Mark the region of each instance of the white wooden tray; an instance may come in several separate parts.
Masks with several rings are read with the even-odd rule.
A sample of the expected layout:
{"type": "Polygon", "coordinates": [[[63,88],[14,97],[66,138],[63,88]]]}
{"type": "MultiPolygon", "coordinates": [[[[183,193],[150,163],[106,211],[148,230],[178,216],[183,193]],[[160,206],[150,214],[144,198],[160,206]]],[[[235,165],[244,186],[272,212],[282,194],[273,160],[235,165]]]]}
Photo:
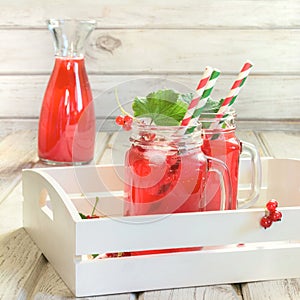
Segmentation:
{"type": "MultiPolygon", "coordinates": [[[[300,160],[267,158],[262,160],[262,184],[261,195],[256,207],[242,210],[128,217],[122,217],[123,203],[122,166],[105,165],[76,167],[63,167],[23,170],[24,218],[24,227],[52,265],[76,296],[87,296],[159,289],[287,278],[300,277],[300,199],[300,184],[298,180],[300,169],[300,160]],[[138,250],[163,249],[199,246],[205,247],[200,251],[87,260],[87,255],[95,253],[120,252],[138,250]],[[267,231],[258,224],[264,213],[264,204],[272,198],[276,198],[279,203],[283,218],[281,222],[275,222],[267,231]],[[107,216],[102,218],[82,220],[78,212],[86,214],[90,213],[96,196],[100,198],[97,213],[107,216]]],[[[249,189],[250,164],[248,160],[241,160],[239,192],[245,195],[249,189]]]]}

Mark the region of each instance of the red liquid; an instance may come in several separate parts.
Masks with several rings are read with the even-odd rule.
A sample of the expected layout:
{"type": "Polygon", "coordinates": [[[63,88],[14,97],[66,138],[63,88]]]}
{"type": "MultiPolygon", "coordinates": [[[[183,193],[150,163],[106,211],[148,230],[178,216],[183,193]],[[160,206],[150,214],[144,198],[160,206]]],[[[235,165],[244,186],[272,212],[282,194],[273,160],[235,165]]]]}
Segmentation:
{"type": "MultiPolygon", "coordinates": [[[[237,207],[238,174],[239,166],[239,160],[241,149],[241,145],[239,140],[237,139],[233,130],[225,130],[223,131],[218,131],[218,133],[205,133],[203,140],[202,150],[204,154],[211,157],[216,158],[222,161],[226,164],[228,168],[231,181],[232,191],[232,203],[226,203],[225,209],[236,209],[237,207]]],[[[205,192],[206,196],[206,204],[200,209],[203,211],[220,210],[221,195],[220,182],[219,177],[214,173],[208,173],[207,184],[208,187],[205,192]]]]}
{"type": "Polygon", "coordinates": [[[38,145],[38,154],[41,159],[54,162],[64,162],[68,163],[75,162],[88,162],[93,159],[94,149],[95,127],[95,116],[92,95],[87,75],[83,58],[67,58],[60,57],[55,59],[55,65],[46,90],[40,115],[38,145]]]}
{"type": "MultiPolygon", "coordinates": [[[[207,162],[201,151],[194,150],[178,156],[177,150],[171,151],[147,150],[139,146],[132,146],[126,154],[125,165],[125,177],[127,181],[125,185],[125,215],[130,216],[157,214],[178,213],[195,212],[199,211],[200,204],[203,194],[207,169],[207,162]]],[[[198,247],[190,247],[192,248],[168,249],[160,250],[138,251],[131,252],[131,255],[139,255],[198,250],[202,248],[198,247]]]]}

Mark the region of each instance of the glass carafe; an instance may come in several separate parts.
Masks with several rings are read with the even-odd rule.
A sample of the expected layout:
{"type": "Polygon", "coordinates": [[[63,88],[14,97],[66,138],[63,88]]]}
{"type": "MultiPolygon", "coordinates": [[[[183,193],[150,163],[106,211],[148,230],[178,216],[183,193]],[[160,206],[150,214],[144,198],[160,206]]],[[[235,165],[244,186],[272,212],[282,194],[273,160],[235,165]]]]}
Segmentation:
{"type": "Polygon", "coordinates": [[[84,53],[84,46],[87,39],[96,26],[96,22],[92,20],[88,21],[72,20],[60,20],[52,19],[47,21],[48,27],[54,39],[55,55],[55,64],[45,92],[41,110],[39,122],[38,143],[38,154],[41,161],[51,164],[84,164],[90,162],[93,158],[94,153],[95,131],[95,115],[92,94],[85,66],[84,53]]]}

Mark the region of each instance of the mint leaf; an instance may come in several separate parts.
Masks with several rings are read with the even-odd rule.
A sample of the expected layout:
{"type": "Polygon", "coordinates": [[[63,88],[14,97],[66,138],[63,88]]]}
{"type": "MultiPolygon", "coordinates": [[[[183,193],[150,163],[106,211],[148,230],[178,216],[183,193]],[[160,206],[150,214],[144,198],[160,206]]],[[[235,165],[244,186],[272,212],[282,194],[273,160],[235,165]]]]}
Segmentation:
{"type": "Polygon", "coordinates": [[[221,105],[224,100],[225,99],[215,100],[217,101],[210,99],[212,98],[209,98],[206,103],[203,109],[202,113],[216,113],[218,112],[220,107],[221,107],[221,105]]]}
{"type": "Polygon", "coordinates": [[[193,93],[188,93],[186,94],[180,94],[178,99],[183,101],[187,103],[188,104],[190,104],[194,96],[193,93]]]}
{"type": "Polygon", "coordinates": [[[80,217],[83,219],[88,219],[86,218],[88,217],[83,214],[79,212],[80,217]]]}
{"type": "Polygon", "coordinates": [[[172,90],[159,90],[149,94],[145,97],[136,97],[133,102],[132,107],[135,117],[150,118],[152,123],[159,126],[174,126],[178,125],[183,118],[187,109],[188,105],[188,96],[183,97],[178,93],[172,90]],[[183,102],[183,98],[185,99],[183,102]]]}
{"type": "MultiPolygon", "coordinates": [[[[222,103],[223,103],[224,99],[216,100],[216,101],[209,98],[204,107],[203,110],[200,115],[199,118],[202,118],[200,117],[207,119],[214,118],[216,113],[218,112],[220,108],[222,103]],[[201,115],[205,113],[205,116],[201,115]]],[[[202,128],[205,129],[209,128],[211,126],[212,122],[202,122],[202,128]]],[[[218,137],[218,135],[214,136],[211,138],[214,139],[218,137]]]]}

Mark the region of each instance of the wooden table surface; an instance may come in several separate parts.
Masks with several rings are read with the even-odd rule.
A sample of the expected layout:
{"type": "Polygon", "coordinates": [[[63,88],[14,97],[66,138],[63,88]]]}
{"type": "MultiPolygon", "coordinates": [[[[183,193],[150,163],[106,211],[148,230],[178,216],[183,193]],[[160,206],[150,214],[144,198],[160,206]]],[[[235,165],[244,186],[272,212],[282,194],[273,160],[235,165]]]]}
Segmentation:
{"type": "MultiPolygon", "coordinates": [[[[0,299],[8,300],[15,299],[75,299],[73,295],[22,227],[22,206],[21,169],[45,166],[38,161],[37,152],[37,131],[33,129],[7,131],[9,130],[0,131],[0,299]]],[[[296,279],[287,279],[271,281],[221,285],[146,292],[135,294],[127,294],[96,297],[92,299],[113,299],[117,300],[126,299],[166,299],[170,300],[181,299],[191,299],[222,300],[226,299],[261,300],[272,299],[276,300],[291,299],[300,299],[300,278],[296,279]]],[[[238,130],[238,136],[245,141],[251,142],[258,147],[261,156],[271,156],[277,158],[300,158],[300,131],[292,128],[288,130],[238,130]]],[[[111,162],[118,163],[122,162],[127,136],[106,132],[98,132],[97,139],[95,163],[106,163],[111,162]]],[[[263,123],[253,128],[267,128],[263,123]]]]}

